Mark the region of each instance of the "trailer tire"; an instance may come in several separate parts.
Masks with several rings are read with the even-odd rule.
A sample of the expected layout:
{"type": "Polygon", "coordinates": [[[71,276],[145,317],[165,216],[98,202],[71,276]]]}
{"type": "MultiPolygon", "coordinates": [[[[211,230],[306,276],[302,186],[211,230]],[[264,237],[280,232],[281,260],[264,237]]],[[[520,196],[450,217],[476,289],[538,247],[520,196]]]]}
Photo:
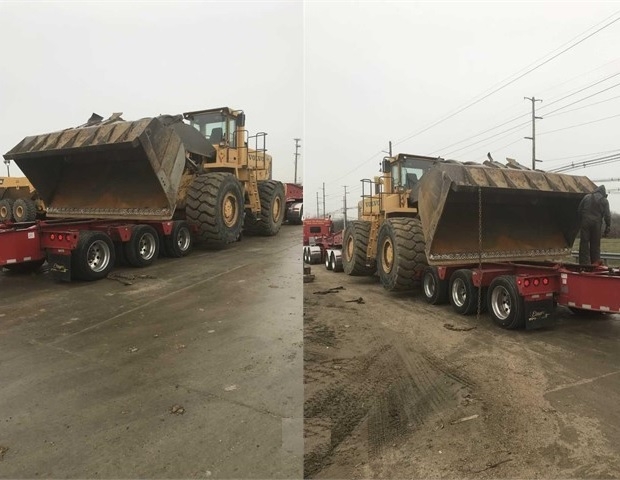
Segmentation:
{"type": "Polygon", "coordinates": [[[158,256],[160,247],[159,240],[159,236],[154,228],[149,225],[138,225],[133,228],[130,240],[124,244],[124,251],[127,262],[131,266],[140,268],[148,266],[152,264],[158,256]]]}
{"type": "Polygon", "coordinates": [[[449,284],[448,280],[440,279],[436,267],[429,266],[424,271],[422,283],[423,291],[426,301],[430,304],[435,305],[439,305],[448,303],[449,291],[448,292],[449,284]]]}
{"type": "Polygon", "coordinates": [[[189,254],[192,248],[192,238],[191,231],[186,221],[174,221],[170,235],[164,236],[162,244],[163,248],[163,252],[167,257],[176,258],[184,257],[189,254]]]}
{"type": "Polygon", "coordinates": [[[420,222],[418,219],[407,217],[389,218],[384,222],[379,231],[377,245],[377,267],[381,282],[386,290],[393,291],[411,290],[421,278],[427,263],[424,249],[425,245],[420,222]]]}
{"type": "Polygon", "coordinates": [[[333,272],[341,272],[343,271],[342,258],[342,254],[332,250],[331,254],[331,258],[332,268],[333,272]]]}
{"type": "Polygon", "coordinates": [[[303,249],[303,261],[304,263],[309,264],[309,248],[308,246],[304,246],[303,249]]]}
{"type": "Polygon", "coordinates": [[[333,270],[333,266],[332,259],[333,259],[331,250],[330,252],[328,249],[325,253],[325,268],[330,271],[333,270]]]}
{"type": "Polygon", "coordinates": [[[291,203],[287,206],[286,211],[285,219],[289,225],[301,225],[303,216],[303,203],[295,201],[291,203]],[[294,208],[298,206],[299,204],[299,208],[294,208]]]}
{"type": "Polygon", "coordinates": [[[248,212],[245,217],[243,228],[246,233],[251,235],[274,236],[279,232],[285,215],[286,203],[284,187],[281,182],[272,180],[258,181],[258,189],[261,207],[261,211],[258,215],[248,212]]]}
{"type": "Polygon", "coordinates": [[[449,296],[450,302],[456,312],[462,315],[469,315],[476,312],[478,304],[479,289],[473,285],[472,276],[472,271],[467,269],[458,269],[451,276],[449,284],[449,296]]]}
{"type": "Polygon", "coordinates": [[[516,283],[515,276],[504,275],[495,278],[491,283],[489,288],[487,301],[489,313],[494,323],[502,328],[509,329],[523,328],[525,324],[524,303],[523,299],[520,295],[516,283]]]}
{"type": "Polygon", "coordinates": [[[102,232],[92,231],[80,231],[77,247],[72,253],[71,258],[71,264],[72,274],[74,278],[87,281],[92,281],[101,279],[107,276],[114,266],[115,262],[115,252],[114,245],[110,237],[106,234],[102,232]]]}
{"type": "Polygon", "coordinates": [[[36,220],[37,212],[37,208],[35,202],[27,198],[21,198],[14,201],[12,209],[13,213],[13,217],[16,222],[32,222],[36,220]]]}
{"type": "Polygon", "coordinates": [[[371,225],[369,221],[351,221],[347,227],[343,235],[343,245],[342,260],[344,272],[348,275],[355,276],[372,276],[376,271],[376,259],[370,259],[368,260],[366,256],[370,233],[371,225]]]}
{"type": "Polygon", "coordinates": [[[222,172],[215,172],[197,176],[193,180],[187,192],[186,207],[187,222],[196,228],[198,240],[205,242],[209,245],[220,248],[230,243],[237,241],[240,235],[243,223],[243,190],[240,182],[233,174],[222,172]]]}
{"type": "Polygon", "coordinates": [[[5,222],[13,220],[13,206],[14,200],[8,198],[0,200],[0,222],[5,222]]]}

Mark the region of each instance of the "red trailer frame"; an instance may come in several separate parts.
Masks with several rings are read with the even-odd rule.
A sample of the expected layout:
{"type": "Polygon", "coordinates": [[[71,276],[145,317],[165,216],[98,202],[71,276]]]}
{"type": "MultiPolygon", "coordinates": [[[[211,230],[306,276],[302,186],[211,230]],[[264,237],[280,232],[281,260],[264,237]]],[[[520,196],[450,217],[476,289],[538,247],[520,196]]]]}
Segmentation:
{"type": "Polygon", "coordinates": [[[142,222],[99,220],[39,220],[34,222],[24,223],[8,223],[0,224],[0,266],[14,270],[25,271],[38,269],[47,259],[53,278],[69,282],[73,277],[85,280],[96,280],[107,276],[118,260],[125,259],[131,266],[142,267],[149,265],[155,260],[161,249],[167,256],[180,257],[188,254],[192,246],[192,229],[183,221],[142,222]]]}
{"type": "Polygon", "coordinates": [[[557,305],[566,306],[576,314],[589,312],[620,313],[620,269],[603,266],[584,266],[573,264],[541,263],[500,263],[443,267],[428,267],[422,277],[423,292],[427,301],[432,304],[451,303],[457,313],[470,314],[478,310],[478,297],[481,296],[481,308],[487,308],[493,321],[503,328],[538,328],[549,325],[552,320],[551,315],[557,305]]]}

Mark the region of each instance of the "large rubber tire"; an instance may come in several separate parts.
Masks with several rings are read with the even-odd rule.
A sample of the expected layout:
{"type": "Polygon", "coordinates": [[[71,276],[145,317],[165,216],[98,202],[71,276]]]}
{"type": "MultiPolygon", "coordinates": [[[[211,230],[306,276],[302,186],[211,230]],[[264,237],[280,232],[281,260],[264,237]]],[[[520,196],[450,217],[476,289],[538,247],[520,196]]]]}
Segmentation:
{"type": "Polygon", "coordinates": [[[411,290],[421,278],[427,263],[425,252],[425,244],[420,221],[413,218],[403,217],[387,219],[379,229],[377,245],[377,268],[381,282],[385,289],[389,291],[396,291],[411,290]]]}
{"type": "Polygon", "coordinates": [[[440,279],[436,267],[429,266],[425,270],[423,275],[422,286],[423,293],[426,300],[429,304],[435,305],[439,305],[448,303],[449,292],[448,294],[449,281],[445,279],[444,280],[440,279]]]}
{"type": "Polygon", "coordinates": [[[102,232],[88,231],[81,231],[76,249],[72,252],[71,261],[72,276],[77,279],[92,281],[105,278],[115,265],[115,250],[113,242],[108,235],[102,232]]]}
{"type": "Polygon", "coordinates": [[[342,260],[344,272],[348,275],[355,276],[370,276],[374,274],[376,270],[376,263],[375,259],[367,260],[367,250],[369,239],[371,224],[367,221],[353,221],[348,224],[343,235],[343,247],[342,260]]]}
{"type": "Polygon", "coordinates": [[[512,329],[523,328],[525,325],[524,300],[519,294],[514,276],[504,275],[495,278],[491,283],[488,294],[487,302],[489,314],[494,322],[499,326],[506,329],[512,329]]]}
{"type": "Polygon", "coordinates": [[[243,228],[245,233],[252,235],[272,236],[277,234],[281,227],[285,214],[286,204],[284,187],[281,182],[272,180],[258,181],[258,189],[261,206],[261,213],[256,215],[249,212],[246,214],[243,228]]]}
{"type": "Polygon", "coordinates": [[[13,217],[16,222],[33,222],[35,219],[36,221],[37,209],[36,205],[33,200],[20,198],[15,201],[12,208],[13,213],[13,217]]]}
{"type": "Polygon", "coordinates": [[[472,278],[472,271],[467,269],[458,269],[452,275],[449,284],[449,296],[450,302],[456,312],[463,315],[469,315],[477,311],[478,304],[478,298],[479,290],[473,285],[472,278]]]}
{"type": "Polygon", "coordinates": [[[167,257],[178,258],[183,257],[189,254],[193,245],[191,231],[188,224],[184,221],[174,221],[171,234],[163,237],[162,248],[163,246],[163,252],[167,257]]]}
{"type": "Polygon", "coordinates": [[[0,201],[0,222],[5,222],[13,220],[13,207],[14,199],[4,199],[0,201]]]}
{"type": "Polygon", "coordinates": [[[158,256],[160,247],[159,236],[154,228],[149,225],[138,225],[133,228],[130,240],[124,244],[124,251],[127,262],[130,266],[141,268],[151,265],[158,256]]]}
{"type": "Polygon", "coordinates": [[[213,172],[195,177],[188,189],[186,203],[186,215],[188,224],[195,227],[197,231],[197,240],[205,242],[209,245],[216,247],[222,247],[239,239],[243,222],[243,192],[241,184],[235,176],[229,173],[219,172],[213,172]]]}
{"type": "Polygon", "coordinates": [[[294,225],[302,225],[303,223],[303,204],[302,204],[297,212],[293,212],[288,215],[287,216],[287,220],[289,224],[294,225]]]}

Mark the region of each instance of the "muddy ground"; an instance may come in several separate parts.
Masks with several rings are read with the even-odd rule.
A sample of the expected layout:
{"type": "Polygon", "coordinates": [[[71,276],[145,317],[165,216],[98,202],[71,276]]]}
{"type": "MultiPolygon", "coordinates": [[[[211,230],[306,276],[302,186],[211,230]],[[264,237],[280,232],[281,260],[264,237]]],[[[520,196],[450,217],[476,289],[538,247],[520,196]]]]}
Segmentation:
{"type": "Polygon", "coordinates": [[[304,286],[305,477],[324,478],[620,478],[620,316],[577,318],[564,308],[557,309],[555,326],[536,331],[505,331],[494,325],[488,315],[466,317],[454,314],[450,306],[429,306],[420,293],[388,294],[374,278],[357,278],[327,271],[321,266],[313,266],[315,281],[304,286]],[[335,293],[317,294],[335,287],[344,287],[335,293]]]}

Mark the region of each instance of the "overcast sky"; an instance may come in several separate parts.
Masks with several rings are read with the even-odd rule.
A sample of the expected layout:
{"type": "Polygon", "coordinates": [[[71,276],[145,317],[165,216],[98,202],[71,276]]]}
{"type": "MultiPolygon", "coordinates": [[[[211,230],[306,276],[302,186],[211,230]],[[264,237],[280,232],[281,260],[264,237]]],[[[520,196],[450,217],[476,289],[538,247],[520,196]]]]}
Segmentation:
{"type": "MultiPolygon", "coordinates": [[[[249,132],[268,131],[268,148],[274,159],[274,178],[293,181],[294,137],[302,137],[298,179],[304,181],[307,215],[316,213],[316,196],[325,181],[327,210],[335,215],[342,206],[343,185],[348,185],[350,206],[360,198],[360,179],[374,176],[391,139],[394,151],[482,162],[489,151],[500,162],[508,156],[531,165],[530,119],[531,103],[522,97],[539,97],[538,114],[546,118],[537,122],[537,157],[543,161],[538,168],[547,169],[620,151],[620,69],[620,21],[594,32],[620,17],[620,2],[451,2],[173,2],[29,3],[0,1],[0,48],[3,67],[0,79],[0,152],[5,153],[27,135],[44,133],[83,123],[93,111],[105,116],[120,110],[127,119],[222,106],[245,109],[249,132]],[[512,80],[511,84],[437,125],[431,126],[512,80]]],[[[620,177],[620,162],[572,171],[595,180],[620,177]]],[[[620,212],[620,193],[608,196],[614,210],[620,212]]],[[[607,182],[608,189],[620,188],[620,182],[607,182]]]]}
{"type": "MultiPolygon", "coordinates": [[[[303,6],[298,2],[41,2],[33,3],[0,1],[0,48],[2,63],[0,79],[0,152],[5,153],[28,135],[45,133],[83,124],[94,111],[106,118],[114,112],[123,112],[126,120],[225,106],[245,110],[247,128],[252,135],[258,131],[267,132],[267,146],[274,159],[273,172],[275,178],[285,181],[294,181],[294,137],[301,137],[303,121],[302,32],[303,6]]],[[[10,174],[18,172],[14,165],[10,174]]]]}
{"type": "MultiPolygon", "coordinates": [[[[512,79],[546,59],[620,16],[620,2],[501,2],[364,3],[306,3],[304,22],[306,101],[305,172],[306,214],[316,213],[316,194],[326,181],[327,211],[333,213],[342,207],[343,185],[349,186],[349,205],[355,205],[361,192],[359,179],[377,176],[380,161],[391,139],[394,153],[400,152],[482,162],[490,151],[495,159],[504,162],[507,156],[531,166],[531,142],[522,138],[531,135],[531,103],[523,96],[541,98],[537,114],[546,118],[537,122],[537,158],[544,160],[538,167],[548,169],[596,156],[570,157],[614,150],[620,154],[620,117],[551,133],[555,130],[620,114],[620,20],[496,93],[424,133],[408,138],[512,79]],[[614,74],[618,75],[555,104],[551,103],[614,74]],[[551,114],[553,110],[610,87],[607,91],[551,114]],[[517,117],[516,121],[468,141],[462,141],[517,117]],[[522,128],[488,138],[524,122],[522,128]]],[[[620,177],[620,162],[571,172],[597,179],[620,177]]],[[[611,207],[620,213],[620,194],[610,194],[611,207]]],[[[605,182],[608,188],[620,188],[620,182],[605,182]]]]}

